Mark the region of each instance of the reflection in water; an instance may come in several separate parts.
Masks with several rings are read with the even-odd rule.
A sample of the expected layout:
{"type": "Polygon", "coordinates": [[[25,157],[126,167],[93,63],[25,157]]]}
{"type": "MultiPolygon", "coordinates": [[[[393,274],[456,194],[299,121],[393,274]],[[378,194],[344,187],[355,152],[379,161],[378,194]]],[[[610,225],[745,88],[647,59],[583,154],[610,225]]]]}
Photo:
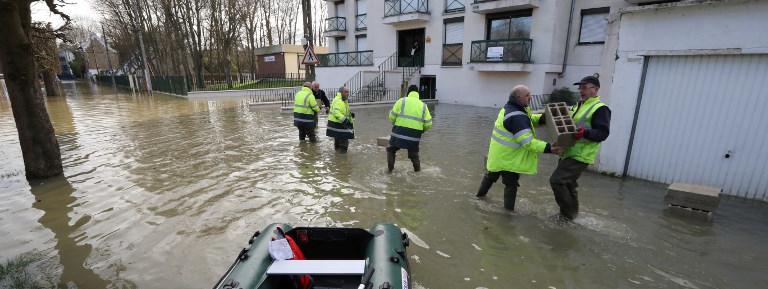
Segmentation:
{"type": "Polygon", "coordinates": [[[586,172],[580,181],[583,213],[576,223],[562,227],[548,218],[557,212],[548,181],[557,158],[542,156],[538,175],[522,179],[518,195],[518,212],[510,213],[502,208],[502,186],[493,187],[487,200],[474,199],[497,109],[440,104],[432,107],[435,128],[424,135],[421,146],[422,172],[414,173],[403,153],[394,174],[387,174],[384,148],[376,146],[376,138],[389,135],[391,126],[386,117],[390,106],[357,108],[356,136],[347,154],[337,154],[321,127],[319,144],[299,143],[290,112],[282,113],[275,107],[249,106],[240,101],[188,100],[161,95],[141,96],[87,84],[65,85],[66,98],[49,98],[47,103],[61,148],[66,177],[30,185],[25,179],[17,137],[7,100],[0,99],[0,238],[0,261],[30,251],[40,251],[57,264],[57,284],[71,284],[83,288],[202,288],[212,286],[253,232],[275,221],[298,225],[367,226],[388,221],[407,229],[413,240],[408,252],[416,287],[433,289],[480,288],[672,288],[678,286],[702,288],[748,288],[768,282],[763,269],[768,262],[767,205],[724,200],[712,224],[701,224],[663,215],[664,185],[634,180],[620,180],[586,172]]]}
{"type": "Polygon", "coordinates": [[[71,285],[78,286],[74,288],[106,288],[109,283],[91,270],[86,262],[92,251],[91,244],[79,244],[78,239],[82,240],[84,236],[78,229],[84,224],[90,221],[90,216],[84,216],[76,220],[70,220],[69,215],[77,205],[77,199],[71,195],[76,191],[64,177],[49,178],[43,182],[31,184],[31,192],[35,197],[35,201],[32,207],[44,212],[38,221],[44,227],[52,231],[56,240],[55,248],[58,252],[59,259],[62,265],[62,272],[59,286],[72,289],[71,285]]]}

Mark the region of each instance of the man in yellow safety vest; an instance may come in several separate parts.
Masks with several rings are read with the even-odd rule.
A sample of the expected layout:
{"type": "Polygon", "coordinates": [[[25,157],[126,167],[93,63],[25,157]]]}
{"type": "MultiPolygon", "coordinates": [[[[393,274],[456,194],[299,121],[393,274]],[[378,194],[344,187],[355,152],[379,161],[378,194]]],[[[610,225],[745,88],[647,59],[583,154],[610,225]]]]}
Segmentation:
{"type": "Polygon", "coordinates": [[[311,142],[316,142],[315,129],[317,125],[317,114],[320,110],[311,88],[311,83],[306,82],[300,90],[294,95],[294,107],[293,111],[294,115],[294,125],[299,129],[299,138],[302,142],[307,136],[311,142]]]}
{"type": "Polygon", "coordinates": [[[420,171],[419,146],[422,134],[427,130],[432,129],[432,119],[428,107],[420,99],[417,86],[411,85],[408,89],[408,93],[406,97],[400,98],[393,106],[388,117],[393,126],[387,151],[388,172],[392,172],[394,168],[396,151],[400,149],[408,149],[408,157],[411,161],[416,172],[420,171]]]}
{"type": "Polygon", "coordinates": [[[579,209],[578,194],[576,190],[578,186],[577,181],[581,174],[589,165],[594,163],[601,144],[609,135],[611,112],[607,105],[601,101],[597,94],[600,87],[599,78],[592,76],[588,76],[573,85],[578,85],[581,98],[577,105],[573,106],[570,113],[573,120],[577,127],[577,131],[575,135],[576,143],[571,147],[565,150],[555,170],[549,179],[557,203],[560,209],[560,216],[568,220],[572,220],[577,216],[579,209]]]}

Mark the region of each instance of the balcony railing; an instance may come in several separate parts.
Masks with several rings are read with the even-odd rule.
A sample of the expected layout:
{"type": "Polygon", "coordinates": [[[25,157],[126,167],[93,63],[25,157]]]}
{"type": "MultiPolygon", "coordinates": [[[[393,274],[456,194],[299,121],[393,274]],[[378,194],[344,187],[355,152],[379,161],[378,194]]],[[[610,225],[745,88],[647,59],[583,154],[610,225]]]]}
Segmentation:
{"type": "Polygon", "coordinates": [[[359,14],[357,15],[356,16],[356,30],[359,31],[366,30],[367,28],[367,14],[359,14]]]}
{"type": "Polygon", "coordinates": [[[373,66],[373,51],[367,50],[369,51],[359,51],[345,52],[325,54],[319,54],[317,55],[319,62],[320,60],[319,66],[324,67],[349,66],[373,66]]]}
{"type": "Polygon", "coordinates": [[[326,32],[341,31],[345,31],[347,30],[346,23],[346,18],[344,17],[330,17],[325,19],[326,28],[326,32]]]}
{"type": "Polygon", "coordinates": [[[470,62],[492,62],[515,63],[531,63],[532,39],[522,38],[517,39],[499,40],[489,40],[473,41],[471,45],[471,53],[470,62]]]}
{"type": "Polygon", "coordinates": [[[445,13],[461,12],[465,10],[464,0],[445,0],[445,13]]]}
{"type": "Polygon", "coordinates": [[[428,14],[428,0],[385,0],[385,17],[403,15],[401,14],[420,13],[428,14]]]}
{"type": "Polygon", "coordinates": [[[462,66],[463,43],[457,43],[455,44],[444,44],[442,54],[442,66],[462,66]]]}

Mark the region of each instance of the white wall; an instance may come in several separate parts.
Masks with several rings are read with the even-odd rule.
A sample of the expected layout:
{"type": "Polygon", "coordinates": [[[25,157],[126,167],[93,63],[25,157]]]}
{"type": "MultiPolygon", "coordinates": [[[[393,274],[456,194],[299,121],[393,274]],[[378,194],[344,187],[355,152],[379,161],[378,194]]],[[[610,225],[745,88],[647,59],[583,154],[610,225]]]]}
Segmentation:
{"type": "MultiPolygon", "coordinates": [[[[355,47],[355,34],[367,33],[369,49],[374,50],[374,63],[377,65],[396,51],[398,30],[425,28],[425,35],[430,41],[424,45],[425,53],[425,66],[421,74],[436,76],[438,99],[444,102],[480,106],[497,106],[505,101],[511,88],[517,84],[527,84],[534,94],[548,94],[555,88],[565,86],[569,87],[584,76],[593,74],[600,71],[600,64],[604,57],[603,44],[578,45],[581,9],[611,7],[611,13],[629,4],[622,0],[576,0],[571,31],[567,72],[562,75],[552,74],[561,72],[571,0],[551,0],[539,1],[540,7],[533,9],[531,38],[533,39],[532,64],[528,65],[529,72],[480,72],[475,69],[476,64],[470,64],[471,42],[485,39],[486,15],[472,12],[471,0],[465,0],[465,12],[445,14],[445,0],[429,0],[429,22],[390,25],[381,23],[384,16],[384,0],[367,0],[368,28],[366,32],[356,32],[354,28],[356,9],[355,0],[346,0],[345,11],[348,31],[345,40],[347,47],[355,47]],[[441,67],[444,26],[444,18],[464,17],[463,67],[441,67]],[[469,97],[481,91],[483,96],[469,97]],[[555,75],[556,85],[551,84],[555,75]]],[[[334,84],[342,83],[354,75],[353,71],[337,68],[318,68],[318,79],[334,84]],[[329,72],[333,75],[323,75],[329,72]]],[[[355,68],[364,70],[375,69],[375,66],[355,68]]],[[[333,2],[329,2],[329,12],[333,13],[333,2]]],[[[331,51],[337,51],[335,47],[331,47],[331,51]]],[[[333,46],[335,41],[328,41],[333,46]]]]}
{"type": "Polygon", "coordinates": [[[608,56],[619,56],[615,63],[604,62],[603,66],[613,66],[612,79],[607,91],[600,91],[604,101],[610,105],[612,111],[611,136],[606,140],[601,149],[598,170],[622,174],[628,146],[643,66],[643,55],[739,54],[745,53],[768,54],[768,33],[764,32],[768,24],[768,1],[723,1],[722,3],[689,5],[685,4],[655,10],[653,6],[640,9],[631,8],[619,17],[620,23],[619,32],[609,39],[609,46],[617,47],[615,51],[611,51],[608,56]]]}

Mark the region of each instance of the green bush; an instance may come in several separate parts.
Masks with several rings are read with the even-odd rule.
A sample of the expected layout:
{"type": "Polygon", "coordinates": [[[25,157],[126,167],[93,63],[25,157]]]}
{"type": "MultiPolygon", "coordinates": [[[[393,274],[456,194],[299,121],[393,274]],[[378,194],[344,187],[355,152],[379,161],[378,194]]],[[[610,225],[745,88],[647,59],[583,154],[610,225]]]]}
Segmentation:
{"type": "Polygon", "coordinates": [[[574,105],[577,103],[578,99],[577,95],[568,88],[566,87],[562,87],[552,91],[549,100],[550,103],[564,102],[570,105],[574,105]]]}

